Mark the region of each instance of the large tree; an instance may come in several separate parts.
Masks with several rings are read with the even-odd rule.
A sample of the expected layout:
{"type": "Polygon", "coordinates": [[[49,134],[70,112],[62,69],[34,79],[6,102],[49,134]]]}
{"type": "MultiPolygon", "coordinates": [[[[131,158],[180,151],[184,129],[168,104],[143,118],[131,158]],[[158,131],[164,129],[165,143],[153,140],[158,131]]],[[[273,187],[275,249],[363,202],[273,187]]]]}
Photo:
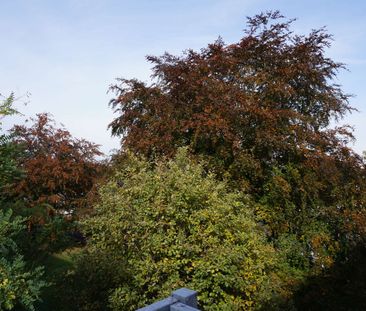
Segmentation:
{"type": "Polygon", "coordinates": [[[354,139],[350,126],[332,126],[353,110],[349,103],[350,95],[346,94],[336,80],[338,72],[346,67],[326,56],[326,49],[330,47],[332,38],[324,29],[312,30],[308,35],[297,35],[290,29],[294,20],[286,20],[277,12],[269,12],[250,17],[243,38],[236,43],[226,45],[221,38],[199,51],[187,50],[180,57],[165,53],[162,57],[147,56],[148,61],[153,64],[152,83],[148,84],[134,79],[122,79],[110,89],[117,95],[110,102],[117,115],[110,124],[113,135],[121,137],[122,147],[151,158],[162,155],[171,158],[180,146],[188,146],[192,153],[207,160],[209,169],[213,170],[219,178],[228,178],[233,186],[246,191],[256,200],[255,214],[258,220],[267,230],[268,236],[288,266],[287,275],[290,285],[297,276],[323,272],[336,261],[349,261],[351,248],[364,241],[365,235],[363,228],[366,223],[366,173],[364,160],[350,148],[349,143],[354,139]]]}
{"type": "Polygon", "coordinates": [[[324,29],[314,30],[307,35],[296,35],[290,30],[293,20],[286,20],[277,12],[268,12],[248,19],[248,26],[242,39],[238,43],[226,44],[220,39],[198,52],[188,50],[181,56],[174,56],[167,53],[160,57],[147,56],[148,60],[153,64],[153,81],[150,85],[137,80],[119,79],[120,83],[111,87],[117,96],[110,102],[117,115],[110,125],[113,135],[121,137],[123,147],[149,157],[159,155],[172,156],[179,146],[189,146],[193,153],[203,155],[211,162],[211,166],[220,176],[229,176],[240,186],[248,187],[252,194],[270,203],[284,205],[285,193],[296,206],[294,213],[305,205],[314,207],[320,205],[340,205],[344,207],[360,207],[364,191],[365,175],[363,160],[347,146],[353,137],[349,126],[330,127],[333,121],[339,120],[352,109],[348,102],[349,98],[335,81],[336,73],[345,66],[327,57],[324,50],[330,46],[332,38],[324,29]],[[297,179],[297,190],[289,186],[297,179]],[[280,194],[282,202],[278,202],[275,191],[280,194]]]}
{"type": "Polygon", "coordinates": [[[190,145],[194,151],[217,155],[228,163],[240,154],[245,153],[266,163],[287,161],[290,157],[306,156],[333,151],[342,140],[331,140],[339,135],[346,139],[350,137],[350,133],[345,129],[338,129],[331,132],[326,130],[333,118],[340,118],[351,109],[348,103],[349,96],[343,93],[339,86],[333,82],[338,70],[342,69],[343,65],[325,57],[324,49],[330,45],[331,36],[321,29],[313,31],[307,36],[294,35],[290,29],[292,21],[281,21],[282,16],[276,12],[259,15],[248,20],[248,27],[243,38],[237,43],[227,45],[220,39],[198,52],[189,49],[181,56],[174,56],[167,53],[160,57],[146,57],[153,65],[153,83],[149,85],[134,79],[130,80],[120,79],[121,83],[112,87],[117,96],[111,102],[118,115],[110,125],[113,135],[121,136],[124,146],[143,154],[172,154],[180,145],[190,145]]]}

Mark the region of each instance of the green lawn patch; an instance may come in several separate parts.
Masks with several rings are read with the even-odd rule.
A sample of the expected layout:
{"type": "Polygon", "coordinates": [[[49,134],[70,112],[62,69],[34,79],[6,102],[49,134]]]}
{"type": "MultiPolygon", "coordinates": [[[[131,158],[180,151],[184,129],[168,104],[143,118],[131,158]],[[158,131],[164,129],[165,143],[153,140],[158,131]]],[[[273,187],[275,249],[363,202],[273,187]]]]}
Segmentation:
{"type": "Polygon", "coordinates": [[[45,272],[45,280],[52,284],[46,289],[45,289],[42,295],[42,301],[36,306],[36,310],[42,311],[65,310],[72,310],[71,306],[69,307],[65,305],[63,301],[60,301],[60,297],[63,297],[62,292],[65,288],[67,281],[66,276],[68,271],[72,269],[73,265],[73,256],[81,251],[81,248],[75,248],[70,248],[58,253],[51,254],[44,258],[40,264],[44,266],[45,272]]]}

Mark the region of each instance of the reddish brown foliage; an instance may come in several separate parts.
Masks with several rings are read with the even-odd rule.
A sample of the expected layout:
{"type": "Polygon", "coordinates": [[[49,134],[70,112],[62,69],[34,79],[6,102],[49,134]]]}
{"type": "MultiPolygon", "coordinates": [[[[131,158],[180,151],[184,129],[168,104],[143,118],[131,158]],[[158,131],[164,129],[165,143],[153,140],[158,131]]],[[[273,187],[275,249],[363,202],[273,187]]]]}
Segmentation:
{"type": "Polygon", "coordinates": [[[337,73],[344,66],[325,56],[324,50],[330,46],[331,36],[322,29],[313,31],[307,36],[294,35],[290,29],[292,21],[282,21],[282,16],[276,11],[249,18],[248,27],[243,38],[237,43],[227,45],[220,39],[198,52],[190,50],[178,57],[167,53],[160,57],[151,56],[147,58],[153,65],[153,83],[149,85],[136,80],[119,79],[120,83],[111,88],[117,95],[110,103],[118,115],[110,124],[113,135],[121,136],[123,147],[148,157],[163,155],[172,156],[179,146],[189,146],[192,152],[206,158],[217,175],[230,177],[235,187],[244,188],[266,207],[260,212],[264,222],[269,224],[273,236],[289,231],[301,237],[304,226],[316,220],[325,221],[338,239],[341,228],[337,227],[347,216],[342,211],[363,209],[365,205],[366,173],[363,160],[347,146],[353,138],[351,129],[347,126],[330,129],[331,122],[339,119],[352,110],[348,102],[349,98],[334,81],[337,73]]]}
{"type": "MultiPolygon", "coordinates": [[[[353,138],[350,128],[346,126],[329,129],[330,121],[339,119],[352,109],[348,102],[349,98],[334,81],[337,72],[343,68],[343,64],[335,62],[325,56],[324,49],[330,46],[331,36],[322,29],[313,31],[307,36],[294,35],[290,30],[292,20],[283,22],[282,17],[277,11],[249,18],[245,36],[237,43],[227,45],[220,39],[198,52],[188,50],[180,58],[167,53],[160,57],[148,56],[148,60],[154,65],[153,72],[154,83],[149,85],[136,80],[119,79],[120,84],[110,88],[118,95],[110,102],[118,116],[109,124],[113,134],[121,137],[123,146],[146,156],[162,155],[171,156],[179,146],[189,146],[194,153],[203,155],[213,163],[212,167],[220,174],[226,172],[235,180],[249,181],[251,186],[260,190],[273,167],[281,167],[290,163],[302,166],[303,177],[310,172],[316,176],[316,192],[329,204],[333,204],[341,197],[349,197],[349,193],[345,194],[338,188],[346,183],[359,184],[365,181],[362,159],[346,146],[353,138]]],[[[360,194],[360,189],[348,189],[352,192],[360,194]]]]}
{"type": "Polygon", "coordinates": [[[53,120],[46,114],[39,114],[31,127],[21,126],[16,126],[12,129],[17,135],[16,143],[20,144],[24,149],[24,156],[21,157],[21,167],[25,172],[26,177],[17,184],[13,190],[15,194],[32,207],[44,203],[48,203],[54,208],[64,210],[73,210],[83,205],[86,194],[92,189],[95,179],[98,175],[100,170],[100,164],[96,161],[95,157],[101,155],[97,145],[82,139],[81,140],[73,138],[67,130],[59,128],[55,128],[53,120]]]}
{"type": "MultiPolygon", "coordinates": [[[[323,49],[329,45],[330,36],[321,30],[312,32],[307,36],[297,36],[290,33],[289,27],[291,22],[271,23],[280,17],[278,13],[261,15],[249,20],[249,29],[246,34],[238,43],[226,45],[220,39],[199,52],[188,50],[181,58],[168,54],[158,57],[149,56],[148,60],[154,64],[153,75],[156,82],[149,86],[136,80],[120,80],[121,84],[112,87],[118,96],[112,101],[112,105],[120,115],[110,125],[113,134],[122,136],[124,145],[138,152],[148,155],[155,152],[159,154],[172,154],[177,146],[189,145],[196,151],[210,154],[214,153],[223,158],[230,158],[245,150],[266,161],[283,158],[290,153],[323,152],[330,148],[327,137],[331,134],[320,130],[328,126],[332,117],[342,117],[350,108],[347,101],[348,95],[343,94],[338,85],[330,83],[337,71],[342,68],[342,64],[336,63],[324,56],[323,49]]],[[[344,129],[338,129],[331,137],[340,134],[347,140],[351,134],[344,129]]]]}

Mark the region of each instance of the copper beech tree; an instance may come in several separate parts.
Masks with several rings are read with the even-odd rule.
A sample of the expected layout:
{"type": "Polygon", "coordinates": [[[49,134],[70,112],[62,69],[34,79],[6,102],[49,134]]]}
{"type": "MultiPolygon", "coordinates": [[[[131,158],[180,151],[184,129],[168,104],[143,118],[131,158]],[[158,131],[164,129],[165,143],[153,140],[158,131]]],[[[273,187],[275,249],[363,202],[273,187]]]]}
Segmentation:
{"type": "Polygon", "coordinates": [[[341,201],[343,206],[360,206],[365,177],[363,160],[347,146],[353,139],[351,128],[347,126],[330,127],[331,123],[339,120],[353,110],[349,103],[350,95],[344,93],[335,80],[338,71],[344,69],[344,65],[336,62],[326,56],[324,50],[330,46],[332,38],[324,29],[314,30],[307,35],[296,35],[290,29],[294,20],[285,20],[278,11],[260,14],[248,19],[248,24],[242,39],[237,43],[225,44],[221,38],[199,51],[187,50],[180,57],[166,53],[160,57],[148,56],[147,60],[153,64],[153,82],[149,84],[133,79],[119,79],[119,83],[110,88],[117,95],[110,103],[117,115],[109,125],[113,135],[121,137],[123,147],[148,157],[163,155],[172,156],[179,146],[189,146],[193,153],[202,155],[212,163],[211,169],[215,170],[219,176],[228,175],[260,197],[267,191],[263,185],[273,180],[274,169],[283,172],[290,164],[295,166],[304,183],[302,189],[298,189],[296,193],[287,186],[288,181],[278,177],[276,181],[282,192],[289,191],[296,204],[319,205],[319,200],[328,205],[336,205],[341,201]],[[355,198],[350,205],[349,197],[355,198]]]}
{"type": "Polygon", "coordinates": [[[130,80],[120,79],[121,83],[111,87],[117,96],[110,102],[118,115],[110,125],[113,135],[121,136],[124,146],[148,156],[152,153],[170,155],[181,145],[188,145],[196,152],[216,155],[229,163],[240,154],[244,153],[265,163],[289,161],[293,157],[306,157],[330,151],[338,147],[343,140],[332,140],[340,134],[345,140],[352,136],[346,128],[340,128],[334,131],[328,131],[327,127],[333,118],[339,119],[351,110],[348,100],[349,95],[343,93],[338,84],[332,83],[337,71],[343,68],[342,64],[333,61],[324,55],[324,49],[330,45],[331,36],[321,29],[313,31],[307,36],[294,35],[290,30],[291,21],[282,22],[279,12],[259,15],[249,19],[245,36],[237,43],[227,45],[220,39],[198,52],[189,49],[181,56],[174,56],[167,53],[160,57],[148,56],[147,58],[153,65],[153,83],[149,85],[134,79],[130,80]]]}
{"type": "Polygon", "coordinates": [[[236,43],[225,44],[221,38],[199,51],[187,50],[180,57],[165,53],[162,57],[148,56],[147,60],[153,64],[152,83],[148,84],[134,79],[120,79],[111,88],[115,95],[110,104],[117,115],[109,125],[113,135],[121,137],[122,147],[149,158],[160,156],[171,157],[180,146],[188,146],[192,154],[204,158],[218,177],[231,180],[233,186],[250,194],[255,201],[255,213],[262,226],[266,227],[268,236],[283,253],[290,267],[303,271],[321,271],[340,258],[347,260],[347,250],[366,238],[361,228],[366,224],[366,173],[364,160],[347,145],[354,139],[351,128],[347,126],[331,126],[353,110],[349,103],[350,96],[344,92],[336,81],[337,74],[345,66],[326,56],[325,51],[331,46],[332,36],[324,29],[312,30],[308,35],[297,35],[290,29],[294,20],[286,20],[278,11],[259,14],[249,19],[243,38],[236,43]]]}
{"type": "Polygon", "coordinates": [[[56,128],[53,119],[47,114],[38,114],[32,125],[28,127],[24,125],[14,127],[13,131],[16,135],[15,141],[24,151],[20,159],[20,166],[26,176],[14,186],[12,190],[13,194],[21,198],[29,207],[33,207],[44,204],[49,205],[51,209],[49,212],[62,211],[74,211],[85,204],[85,198],[87,194],[92,188],[100,170],[100,165],[96,160],[96,156],[102,155],[97,145],[82,139],[77,139],[71,136],[70,132],[62,128],[56,128]]]}

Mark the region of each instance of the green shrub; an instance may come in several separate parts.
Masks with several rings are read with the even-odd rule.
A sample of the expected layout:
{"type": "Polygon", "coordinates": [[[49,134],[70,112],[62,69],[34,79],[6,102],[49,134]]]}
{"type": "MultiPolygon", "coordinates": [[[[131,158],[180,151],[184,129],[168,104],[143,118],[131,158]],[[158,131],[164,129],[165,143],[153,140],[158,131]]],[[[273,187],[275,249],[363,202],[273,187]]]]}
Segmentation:
{"type": "MultiPolygon", "coordinates": [[[[89,238],[87,250],[80,261],[79,268],[85,270],[81,274],[93,281],[99,279],[101,291],[108,295],[111,308],[115,310],[134,310],[139,307],[169,295],[172,290],[185,286],[198,291],[200,307],[206,310],[249,310],[260,306],[261,301],[266,299],[269,294],[266,290],[269,279],[269,272],[275,263],[273,248],[265,241],[264,235],[253,219],[248,198],[239,193],[231,192],[225,182],[215,180],[213,175],[204,171],[201,165],[188,160],[186,149],[180,149],[174,160],[152,164],[130,155],[127,164],[118,170],[110,181],[101,189],[101,202],[96,209],[96,215],[86,221],[85,228],[89,238]]],[[[89,282],[91,289],[97,292],[95,282],[89,282]]]]}
{"type": "Polygon", "coordinates": [[[19,252],[18,247],[15,240],[20,231],[24,229],[24,219],[17,217],[13,218],[11,209],[5,212],[0,209],[0,310],[12,310],[16,307],[22,307],[28,310],[34,310],[34,303],[39,300],[41,289],[48,284],[41,280],[43,272],[41,267],[30,269],[26,264],[19,252]]]}

